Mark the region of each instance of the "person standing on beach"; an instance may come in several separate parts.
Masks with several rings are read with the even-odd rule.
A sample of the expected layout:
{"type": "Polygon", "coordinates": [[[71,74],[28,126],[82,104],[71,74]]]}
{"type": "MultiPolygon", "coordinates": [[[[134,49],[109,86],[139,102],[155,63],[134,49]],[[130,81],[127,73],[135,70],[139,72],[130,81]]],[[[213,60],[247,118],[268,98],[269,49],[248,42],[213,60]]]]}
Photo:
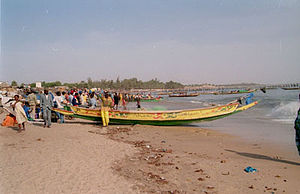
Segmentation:
{"type": "Polygon", "coordinates": [[[93,91],[90,95],[89,100],[89,104],[90,108],[95,109],[97,104],[97,100],[94,92],[93,91]]]}
{"type": "Polygon", "coordinates": [[[33,120],[36,118],[36,105],[38,104],[37,102],[37,98],[35,92],[31,90],[30,93],[27,98],[31,111],[30,116],[33,120]]]}
{"type": "Polygon", "coordinates": [[[46,125],[49,129],[51,125],[51,110],[54,104],[53,103],[52,97],[49,95],[48,90],[44,90],[44,94],[41,95],[41,101],[40,103],[43,110],[44,127],[46,127],[46,125]]]}
{"type": "Polygon", "coordinates": [[[300,108],[299,108],[297,117],[294,124],[294,127],[296,131],[294,132],[296,133],[295,136],[296,146],[297,146],[299,157],[300,155],[300,108]]]}
{"type": "Polygon", "coordinates": [[[23,104],[20,100],[18,95],[15,95],[14,98],[16,102],[13,105],[14,111],[15,109],[17,124],[18,122],[18,128],[19,126],[18,132],[21,132],[23,130],[25,131],[25,122],[27,121],[27,117],[25,112],[23,108],[23,104]],[[22,124],[23,129],[21,127],[22,124]]]}
{"type": "Polygon", "coordinates": [[[115,92],[113,97],[114,99],[114,109],[117,110],[118,110],[119,100],[120,99],[118,94],[115,92]]]}
{"type": "MultiPolygon", "coordinates": [[[[61,93],[62,92],[58,91],[57,90],[56,95],[54,98],[54,102],[56,102],[57,106],[58,109],[62,109],[63,110],[64,108],[62,104],[63,103],[63,99],[61,95],[61,93]]],[[[55,112],[59,119],[60,119],[60,123],[64,123],[64,115],[58,112],[55,112]]]]}
{"type": "Polygon", "coordinates": [[[73,91],[69,92],[68,99],[67,99],[70,104],[72,104],[72,101],[74,97],[72,92],[73,91]]]}
{"type": "Polygon", "coordinates": [[[108,126],[109,122],[109,111],[111,107],[112,109],[112,100],[109,96],[109,95],[107,91],[104,92],[104,97],[102,97],[101,110],[101,114],[103,126],[104,127],[108,126]]]}
{"type": "Polygon", "coordinates": [[[121,103],[122,101],[122,105],[123,109],[124,110],[128,109],[126,107],[125,95],[120,93],[119,97],[120,101],[121,103]]]}
{"type": "Polygon", "coordinates": [[[141,103],[140,105],[141,98],[142,97],[138,94],[136,98],[137,105],[136,103],[137,107],[137,109],[141,109],[141,103]]]}

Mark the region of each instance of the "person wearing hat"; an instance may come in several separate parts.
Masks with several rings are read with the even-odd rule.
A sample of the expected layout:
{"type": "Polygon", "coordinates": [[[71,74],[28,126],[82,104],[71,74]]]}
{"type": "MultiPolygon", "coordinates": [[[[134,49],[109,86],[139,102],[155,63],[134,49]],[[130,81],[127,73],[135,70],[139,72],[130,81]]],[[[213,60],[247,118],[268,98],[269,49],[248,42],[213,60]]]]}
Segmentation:
{"type": "Polygon", "coordinates": [[[104,97],[102,97],[101,110],[101,114],[103,126],[104,127],[108,126],[109,122],[109,111],[112,107],[113,105],[112,100],[109,96],[108,92],[106,90],[104,93],[104,97]]]}

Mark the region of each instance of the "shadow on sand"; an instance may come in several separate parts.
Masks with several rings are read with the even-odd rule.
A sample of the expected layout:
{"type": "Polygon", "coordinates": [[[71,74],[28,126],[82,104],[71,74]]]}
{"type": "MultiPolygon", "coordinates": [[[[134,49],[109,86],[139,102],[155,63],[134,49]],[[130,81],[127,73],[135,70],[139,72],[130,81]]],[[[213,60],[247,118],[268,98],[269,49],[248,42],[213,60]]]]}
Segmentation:
{"type": "Polygon", "coordinates": [[[15,131],[18,131],[20,129],[16,126],[13,126],[14,127],[10,126],[10,127],[7,127],[15,131]]]}
{"type": "MultiPolygon", "coordinates": [[[[89,125],[98,125],[102,123],[94,122],[90,122],[74,121],[70,122],[66,121],[68,122],[62,123],[52,122],[52,124],[56,124],[65,125],[74,124],[89,125]]],[[[39,126],[43,127],[44,126],[44,122],[35,122],[30,124],[33,124],[31,125],[39,126]]]]}
{"type": "Polygon", "coordinates": [[[281,159],[273,158],[269,156],[258,154],[249,153],[245,152],[240,152],[232,150],[227,149],[223,149],[226,151],[238,154],[239,155],[250,158],[266,160],[278,162],[284,163],[292,165],[300,166],[300,163],[286,160],[281,159]]]}

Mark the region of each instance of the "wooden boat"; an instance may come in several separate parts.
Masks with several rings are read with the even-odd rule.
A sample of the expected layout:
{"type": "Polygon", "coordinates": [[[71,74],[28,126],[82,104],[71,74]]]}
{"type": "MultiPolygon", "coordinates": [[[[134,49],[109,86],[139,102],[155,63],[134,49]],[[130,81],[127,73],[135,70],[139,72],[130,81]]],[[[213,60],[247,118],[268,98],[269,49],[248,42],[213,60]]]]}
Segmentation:
{"type": "Polygon", "coordinates": [[[158,95],[162,95],[160,96],[165,95],[169,95],[173,93],[171,92],[160,92],[158,93],[156,94],[158,95]]]}
{"type": "Polygon", "coordinates": [[[280,89],[287,90],[300,90],[300,87],[283,87],[280,89]]]}
{"type": "MultiPolygon", "coordinates": [[[[154,125],[180,125],[187,124],[193,122],[209,121],[219,119],[230,115],[250,108],[257,104],[257,101],[247,105],[240,107],[238,102],[230,103],[225,105],[208,107],[209,108],[204,108],[184,110],[157,111],[123,111],[113,110],[109,112],[110,123],[115,124],[131,124],[154,125]]],[[[71,106],[70,107],[66,107],[68,110],[53,109],[53,110],[62,114],[70,115],[79,118],[95,121],[101,121],[101,111],[98,109],[90,109],[71,106]]]]}
{"type": "Polygon", "coordinates": [[[238,94],[251,93],[256,91],[256,89],[251,89],[253,90],[235,90],[227,92],[219,92],[221,91],[217,92],[212,93],[215,95],[225,95],[234,94],[238,94]]]}
{"type": "Polygon", "coordinates": [[[189,93],[191,94],[185,93],[179,93],[177,94],[170,94],[169,97],[195,97],[199,96],[199,93],[189,93]]]}
{"type": "Polygon", "coordinates": [[[141,98],[141,100],[139,101],[144,102],[155,102],[159,101],[163,99],[162,97],[150,97],[152,98],[144,97],[146,98],[141,98]]]}

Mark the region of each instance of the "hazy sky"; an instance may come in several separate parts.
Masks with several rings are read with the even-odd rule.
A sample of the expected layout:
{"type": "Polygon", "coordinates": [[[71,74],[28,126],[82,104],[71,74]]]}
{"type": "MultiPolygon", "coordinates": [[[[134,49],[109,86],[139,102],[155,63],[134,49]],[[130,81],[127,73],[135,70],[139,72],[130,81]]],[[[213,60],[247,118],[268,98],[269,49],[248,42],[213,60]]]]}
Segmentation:
{"type": "Polygon", "coordinates": [[[268,83],[291,82],[300,82],[300,0],[125,0],[6,0],[1,0],[1,55],[0,80],[7,81],[17,80],[19,82],[52,81],[59,80],[66,82],[86,80],[90,76],[93,80],[106,79],[115,79],[119,75],[121,79],[135,77],[144,81],[155,77],[162,81],[174,80],[186,83],[226,83],[249,82],[268,83]]]}

